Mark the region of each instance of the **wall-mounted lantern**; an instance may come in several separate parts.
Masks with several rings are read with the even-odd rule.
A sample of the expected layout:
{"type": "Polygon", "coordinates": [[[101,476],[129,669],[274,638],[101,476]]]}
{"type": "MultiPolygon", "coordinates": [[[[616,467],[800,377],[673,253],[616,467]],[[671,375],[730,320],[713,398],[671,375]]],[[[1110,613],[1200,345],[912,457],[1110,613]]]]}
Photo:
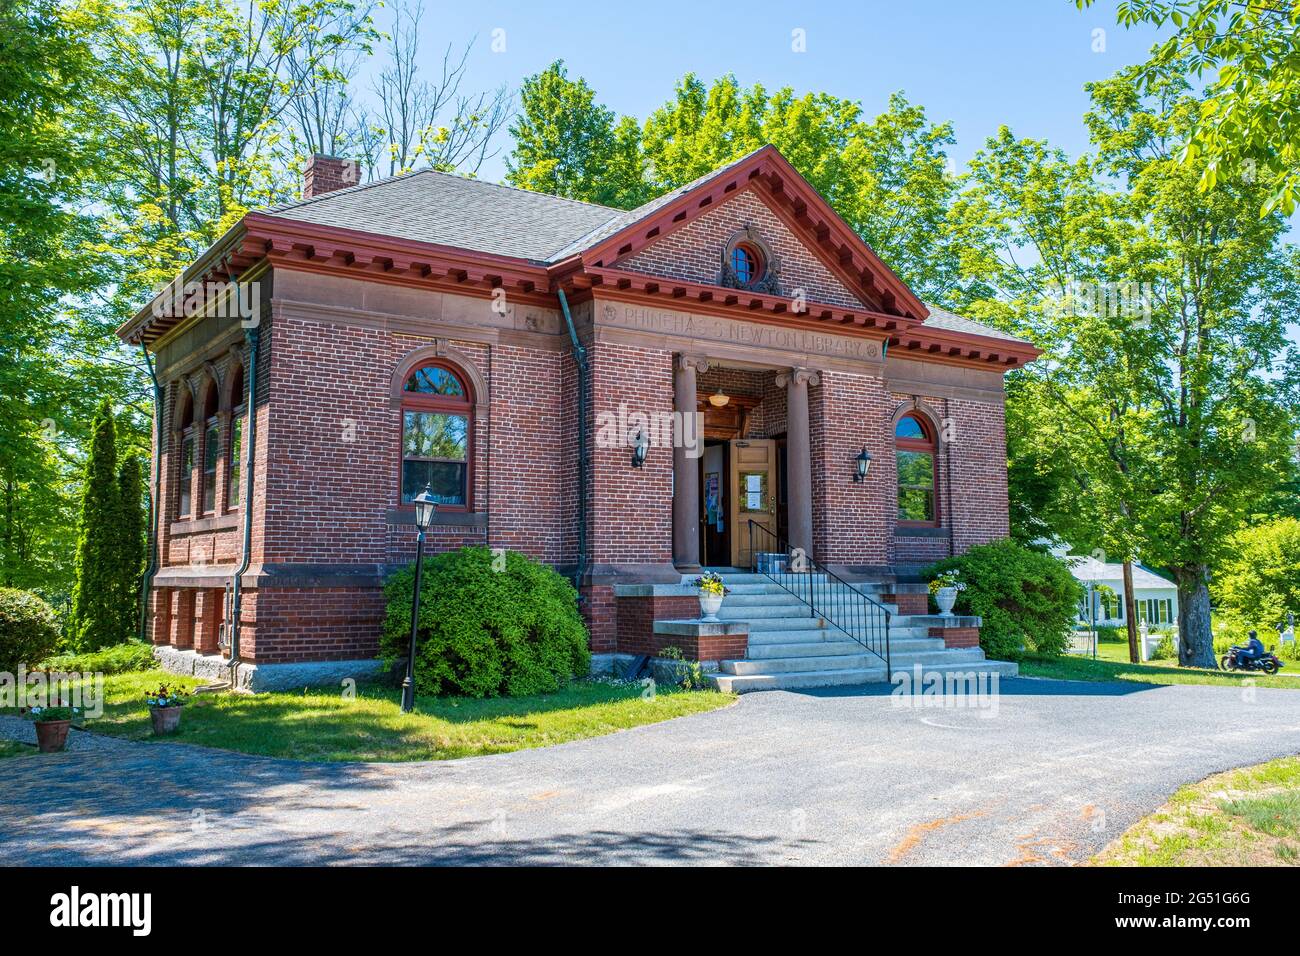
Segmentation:
{"type": "Polygon", "coordinates": [[[862,452],[854,459],[856,468],[854,476],[854,481],[858,483],[865,481],[869,470],[871,459],[871,455],[864,446],[862,452]]]}
{"type": "Polygon", "coordinates": [[[633,439],[633,447],[631,463],[633,468],[641,468],[645,462],[649,446],[649,440],[644,431],[645,430],[639,430],[633,439]]]}

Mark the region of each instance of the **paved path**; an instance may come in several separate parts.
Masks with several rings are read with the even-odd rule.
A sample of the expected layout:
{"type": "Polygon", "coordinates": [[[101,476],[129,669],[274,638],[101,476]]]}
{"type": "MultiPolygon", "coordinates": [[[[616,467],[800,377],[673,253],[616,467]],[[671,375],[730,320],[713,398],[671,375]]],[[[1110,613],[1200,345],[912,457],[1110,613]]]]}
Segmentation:
{"type": "Polygon", "coordinates": [[[884,686],[751,694],[723,710],[564,745],[498,756],[418,764],[308,764],[243,756],[176,744],[133,744],[46,757],[0,760],[0,855],[8,864],[641,862],[705,864],[796,863],[1058,864],[1082,861],[1167,798],[1176,787],[1221,770],[1300,752],[1300,693],[1258,689],[1252,701],[1235,688],[1086,683],[1004,679],[996,710],[897,707],[884,686]]]}

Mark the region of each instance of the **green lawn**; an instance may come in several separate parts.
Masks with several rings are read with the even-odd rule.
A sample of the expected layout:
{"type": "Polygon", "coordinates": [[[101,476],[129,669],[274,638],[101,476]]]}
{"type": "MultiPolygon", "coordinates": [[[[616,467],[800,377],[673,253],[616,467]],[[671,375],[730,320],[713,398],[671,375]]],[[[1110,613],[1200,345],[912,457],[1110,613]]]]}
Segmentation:
{"type": "Polygon", "coordinates": [[[1271,677],[1260,672],[1227,672],[1216,670],[1179,667],[1175,661],[1154,661],[1136,664],[1129,663],[1127,643],[1098,642],[1098,660],[1080,655],[1041,656],[1031,655],[1018,661],[1022,676],[1091,681],[1131,681],[1158,684],[1184,684],[1236,686],[1249,679],[1257,686],[1300,690],[1300,679],[1284,675],[1297,669],[1296,661],[1284,661],[1285,666],[1280,674],[1271,677]]]}
{"type": "Polygon", "coordinates": [[[0,759],[32,755],[38,753],[34,746],[28,745],[5,739],[0,739],[0,759]]]}
{"type": "MultiPolygon", "coordinates": [[[[711,691],[682,691],[660,688],[652,698],[643,700],[641,687],[579,680],[554,695],[497,699],[417,698],[416,713],[402,715],[397,688],[358,687],[354,698],[344,697],[338,690],[315,688],[306,692],[247,695],[227,693],[195,696],[185,708],[180,732],[165,739],[261,755],[306,760],[339,761],[399,761],[440,759],[506,752],[561,743],[715,709],[733,702],[734,696],[711,691]]],[[[144,741],[155,741],[142,694],[162,682],[193,688],[201,681],[148,671],[106,676],[104,716],[86,722],[89,731],[144,741]]]]}
{"type": "Polygon", "coordinates": [[[1291,757],[1215,775],[1198,783],[1179,788],[1166,805],[1131,828],[1092,861],[1096,865],[1123,866],[1169,866],[1300,865],[1300,757],[1291,757]]]}

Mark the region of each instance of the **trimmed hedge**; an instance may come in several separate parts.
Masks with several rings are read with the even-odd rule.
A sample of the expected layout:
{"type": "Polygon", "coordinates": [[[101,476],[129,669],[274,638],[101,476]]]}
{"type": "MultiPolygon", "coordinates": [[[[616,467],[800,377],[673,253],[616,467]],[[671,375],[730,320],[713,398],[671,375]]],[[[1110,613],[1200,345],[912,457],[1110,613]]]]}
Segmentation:
{"type": "MultiPolygon", "coordinates": [[[[415,672],[417,693],[427,695],[458,694],[477,697],[533,695],[558,691],[574,677],[588,674],[590,666],[587,632],[577,608],[577,593],[570,583],[552,569],[514,551],[498,556],[485,547],[469,547],[424,559],[415,672]]],[[[380,651],[388,664],[406,656],[409,644],[414,565],[395,573],[386,585],[387,610],[380,651]]]]}
{"type": "Polygon", "coordinates": [[[929,579],[945,572],[957,571],[967,588],[958,595],[956,612],[981,616],[980,644],[988,657],[996,659],[1015,658],[1026,652],[1058,655],[1066,649],[1083,590],[1063,561],[1006,539],[969,549],[964,555],[935,563],[921,573],[929,579]]]}
{"type": "Polygon", "coordinates": [[[0,588],[0,672],[16,673],[21,665],[33,669],[55,651],[60,638],[57,618],[53,609],[36,594],[14,588],[0,588]]]}

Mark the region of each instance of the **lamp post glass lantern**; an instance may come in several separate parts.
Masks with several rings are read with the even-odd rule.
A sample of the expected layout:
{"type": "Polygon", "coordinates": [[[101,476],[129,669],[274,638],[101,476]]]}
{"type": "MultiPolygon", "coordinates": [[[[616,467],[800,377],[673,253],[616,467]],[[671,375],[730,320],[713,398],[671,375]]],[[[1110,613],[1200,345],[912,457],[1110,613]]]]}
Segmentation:
{"type": "Polygon", "coordinates": [[[414,661],[416,653],[422,569],[422,557],[425,534],[431,523],[439,503],[432,494],[430,484],[414,499],[415,515],[415,522],[417,530],[417,549],[415,565],[410,642],[406,674],[402,684],[401,711],[409,714],[414,708],[414,661]]]}
{"type": "Polygon", "coordinates": [[[855,467],[854,482],[863,482],[866,478],[868,473],[871,460],[871,455],[864,446],[862,452],[854,459],[855,467]]]}
{"type": "Polygon", "coordinates": [[[641,468],[644,464],[647,455],[649,444],[649,440],[644,431],[638,431],[633,440],[632,467],[641,468]]]}

